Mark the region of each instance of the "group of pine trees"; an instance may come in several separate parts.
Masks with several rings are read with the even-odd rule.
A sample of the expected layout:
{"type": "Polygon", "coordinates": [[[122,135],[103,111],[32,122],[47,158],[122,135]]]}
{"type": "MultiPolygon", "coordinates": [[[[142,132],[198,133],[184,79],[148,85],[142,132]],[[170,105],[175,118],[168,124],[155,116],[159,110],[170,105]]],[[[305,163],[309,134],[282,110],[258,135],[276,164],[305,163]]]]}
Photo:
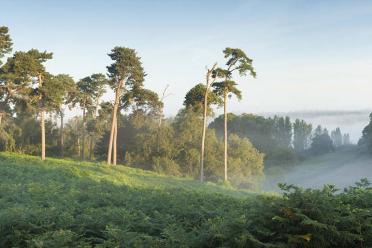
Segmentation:
{"type": "Polygon", "coordinates": [[[46,70],[45,62],[53,57],[52,53],[32,49],[26,52],[17,51],[12,54],[12,41],[6,27],[0,27],[0,58],[8,57],[0,65],[0,146],[2,150],[39,154],[43,160],[48,156],[70,157],[93,160],[106,160],[108,164],[125,163],[134,166],[169,174],[199,177],[200,179],[232,181],[243,184],[253,181],[262,176],[264,155],[267,163],[281,164],[290,162],[305,154],[318,154],[331,151],[335,148],[350,143],[348,134],[342,135],[339,127],[330,134],[319,126],[314,131],[311,125],[302,120],[297,119],[292,123],[289,117],[280,117],[266,118],[249,114],[237,116],[228,112],[228,101],[233,95],[241,100],[242,96],[235,79],[238,75],[257,77],[251,60],[240,48],[226,48],[223,52],[226,62],[221,67],[216,63],[207,69],[204,82],[198,84],[188,91],[184,100],[184,108],[180,110],[176,117],[165,119],[163,111],[167,87],[160,98],[157,93],[143,87],[146,74],[140,58],[134,49],[123,47],[114,47],[108,55],[113,62],[107,68],[107,75],[96,73],[76,81],[67,74],[53,75],[46,70]],[[65,123],[65,110],[77,107],[82,110],[82,116],[73,117],[65,123]],[[223,114],[215,119],[208,125],[210,117],[214,116],[213,109],[223,107],[223,114]],[[114,92],[114,101],[103,101],[103,95],[110,90],[114,92]]]}
{"type": "Polygon", "coordinates": [[[228,166],[232,174],[231,178],[238,175],[246,176],[262,174],[263,162],[263,155],[256,150],[248,140],[227,134],[227,108],[229,98],[234,95],[241,99],[241,93],[234,80],[234,76],[256,75],[251,60],[241,49],[227,48],[223,51],[226,62],[222,67],[215,65],[207,71],[205,82],[200,85],[196,96],[186,95],[185,106],[175,119],[163,119],[163,102],[156,93],[144,87],[145,73],[140,58],[134,49],[123,47],[114,47],[108,55],[113,63],[107,67],[107,76],[99,73],[93,74],[75,82],[72,77],[66,74],[54,75],[48,72],[44,63],[53,58],[53,53],[34,49],[27,51],[17,51],[12,54],[12,42],[7,27],[0,27],[0,58],[8,57],[0,67],[1,145],[3,150],[24,152],[41,155],[43,161],[47,155],[60,156],[78,155],[82,159],[106,159],[107,163],[115,165],[118,161],[142,167],[156,167],[172,171],[176,174],[192,175],[199,174],[201,182],[205,177],[216,180],[220,178],[228,180],[228,166]],[[223,107],[225,119],[224,139],[218,139],[214,132],[206,127],[213,103],[223,107]],[[82,111],[82,116],[75,117],[65,123],[65,109],[79,107],[82,111]],[[111,88],[115,96],[112,102],[102,102],[102,96],[111,88]],[[185,136],[183,140],[179,138],[183,131],[185,136]],[[230,153],[228,146],[234,147],[230,153]]]}

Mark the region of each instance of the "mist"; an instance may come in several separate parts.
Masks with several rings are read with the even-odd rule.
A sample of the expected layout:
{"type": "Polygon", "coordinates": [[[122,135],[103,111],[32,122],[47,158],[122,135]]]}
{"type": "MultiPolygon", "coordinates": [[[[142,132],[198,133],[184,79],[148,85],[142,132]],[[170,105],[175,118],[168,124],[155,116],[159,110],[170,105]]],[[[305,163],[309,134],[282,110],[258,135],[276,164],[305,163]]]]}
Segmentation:
{"type": "Polygon", "coordinates": [[[367,178],[370,182],[372,179],[372,157],[366,154],[360,153],[356,147],[346,148],[332,153],[316,157],[306,161],[280,168],[268,168],[266,171],[266,176],[263,189],[273,191],[279,191],[277,185],[279,183],[286,183],[308,188],[320,188],[326,184],[332,184],[341,189],[353,185],[362,178],[367,178]]]}
{"type": "Polygon", "coordinates": [[[372,111],[370,110],[341,111],[332,111],[321,110],[317,111],[305,111],[283,112],[262,113],[263,116],[271,117],[275,115],[282,116],[289,116],[292,120],[299,119],[305,120],[307,122],[312,124],[314,129],[318,125],[328,129],[329,132],[339,127],[343,133],[347,133],[350,134],[350,139],[352,143],[356,144],[359,140],[361,136],[363,128],[368,124],[369,120],[369,115],[372,111]]]}

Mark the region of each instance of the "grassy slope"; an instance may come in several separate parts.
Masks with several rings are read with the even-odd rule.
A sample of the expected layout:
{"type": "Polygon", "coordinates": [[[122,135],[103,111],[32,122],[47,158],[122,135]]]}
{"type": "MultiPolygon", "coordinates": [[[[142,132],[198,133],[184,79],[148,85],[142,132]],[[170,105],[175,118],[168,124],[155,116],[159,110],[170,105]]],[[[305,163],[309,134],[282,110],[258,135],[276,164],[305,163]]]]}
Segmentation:
{"type": "Polygon", "coordinates": [[[226,218],[235,218],[242,214],[243,203],[254,194],[235,190],[208,183],[203,185],[190,179],[166,177],[151,172],[120,166],[112,167],[102,164],[55,159],[48,159],[42,163],[37,157],[4,153],[0,153],[0,247],[19,245],[52,246],[66,245],[68,241],[75,246],[78,241],[84,244],[104,244],[108,246],[119,244],[134,246],[148,242],[152,244],[158,242],[162,246],[161,240],[167,237],[169,243],[170,237],[175,236],[181,238],[188,235],[199,236],[195,241],[198,247],[198,240],[204,240],[199,231],[206,225],[210,226],[213,221],[219,222],[226,218]]]}

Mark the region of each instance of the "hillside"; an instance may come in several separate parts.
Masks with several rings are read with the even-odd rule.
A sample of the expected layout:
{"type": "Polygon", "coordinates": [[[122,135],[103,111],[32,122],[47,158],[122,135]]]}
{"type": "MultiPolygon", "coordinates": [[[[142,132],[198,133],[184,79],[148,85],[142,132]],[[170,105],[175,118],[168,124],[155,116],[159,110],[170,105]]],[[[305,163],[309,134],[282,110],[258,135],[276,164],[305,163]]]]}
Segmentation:
{"type": "Polygon", "coordinates": [[[297,247],[307,244],[311,247],[329,247],[332,243],[340,247],[360,247],[360,243],[372,245],[372,229],[368,215],[372,206],[371,191],[364,185],[347,193],[334,195],[331,189],[320,191],[302,191],[301,189],[287,188],[287,197],[282,198],[277,195],[251,193],[232,189],[210,183],[202,185],[190,179],[166,177],[149,172],[122,166],[110,167],[103,164],[54,159],[48,159],[43,162],[35,157],[0,152],[0,247],[189,247],[282,247],[286,245],[297,247]],[[308,199],[312,199],[311,204],[307,203],[306,210],[300,209],[308,199]],[[360,228],[353,228],[357,222],[360,228]],[[343,197],[342,203],[338,200],[343,197]],[[339,218],[338,223],[333,222],[339,218]],[[332,204],[337,204],[337,209],[332,204]]]}

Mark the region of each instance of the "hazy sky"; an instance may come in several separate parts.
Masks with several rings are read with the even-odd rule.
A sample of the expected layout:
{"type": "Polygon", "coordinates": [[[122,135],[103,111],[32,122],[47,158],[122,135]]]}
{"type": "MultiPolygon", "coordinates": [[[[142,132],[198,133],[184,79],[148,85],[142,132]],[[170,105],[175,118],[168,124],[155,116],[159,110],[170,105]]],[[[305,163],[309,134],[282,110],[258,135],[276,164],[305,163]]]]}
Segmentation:
{"type": "Polygon", "coordinates": [[[110,62],[107,53],[115,46],[124,46],[135,48],[141,57],[147,74],[145,85],[159,93],[169,83],[172,95],[166,99],[166,114],[173,115],[181,107],[186,91],[204,79],[205,67],[217,61],[223,63],[222,51],[226,46],[242,48],[254,61],[257,73],[257,79],[246,77],[238,80],[243,93],[243,99],[240,103],[233,99],[228,109],[238,112],[261,112],[305,110],[338,110],[371,109],[372,102],[372,1],[302,1],[298,0],[286,1],[245,1],[207,0],[181,1],[174,0],[142,1],[36,1],[0,0],[0,25],[9,26],[14,43],[14,50],[25,50],[33,48],[54,52],[54,59],[46,65],[52,73],[67,73],[78,79],[96,72],[106,73],[106,67],[110,62]]]}

